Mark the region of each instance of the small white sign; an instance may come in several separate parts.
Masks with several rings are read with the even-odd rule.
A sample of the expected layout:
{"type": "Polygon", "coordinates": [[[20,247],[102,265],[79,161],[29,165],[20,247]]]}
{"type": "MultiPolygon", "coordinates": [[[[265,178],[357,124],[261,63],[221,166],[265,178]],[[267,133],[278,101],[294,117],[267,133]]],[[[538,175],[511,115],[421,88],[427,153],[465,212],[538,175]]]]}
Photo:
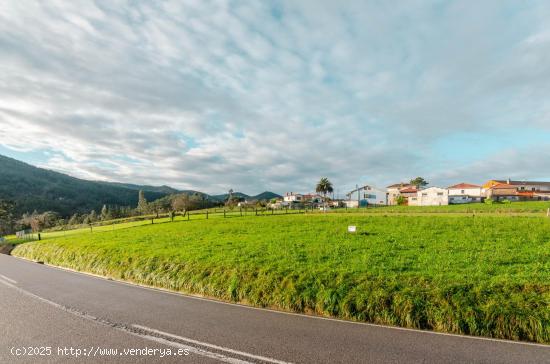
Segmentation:
{"type": "Polygon", "coordinates": [[[348,226],[348,232],[353,233],[357,232],[356,231],[356,226],[348,226]]]}

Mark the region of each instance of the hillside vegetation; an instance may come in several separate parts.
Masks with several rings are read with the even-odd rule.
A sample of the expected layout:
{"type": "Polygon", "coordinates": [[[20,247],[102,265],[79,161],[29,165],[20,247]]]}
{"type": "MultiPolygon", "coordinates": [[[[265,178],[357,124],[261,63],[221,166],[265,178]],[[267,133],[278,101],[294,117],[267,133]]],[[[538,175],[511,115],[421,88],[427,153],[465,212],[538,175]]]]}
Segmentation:
{"type": "MultiPolygon", "coordinates": [[[[88,213],[92,210],[99,211],[105,205],[136,206],[138,199],[138,194],[135,189],[103,182],[88,181],[76,178],[60,173],[32,166],[22,162],[0,155],[0,200],[8,200],[16,202],[15,213],[20,214],[36,210],[40,212],[47,211],[54,211],[64,216],[76,213],[88,213]]],[[[163,192],[146,191],[145,195],[148,200],[154,200],[167,194],[163,192]]]]}
{"type": "MultiPolygon", "coordinates": [[[[103,205],[136,206],[138,201],[138,190],[144,191],[147,201],[153,201],[171,194],[184,193],[189,195],[197,194],[210,201],[222,203],[229,195],[210,196],[204,193],[190,190],[180,191],[168,186],[155,186],[128,184],[113,182],[91,181],[75,178],[68,175],[37,167],[0,155],[0,200],[8,200],[16,203],[14,214],[19,215],[24,213],[53,211],[63,216],[88,213],[92,210],[99,212],[103,205]]],[[[237,194],[243,198],[267,200],[280,195],[267,191],[255,196],[251,196],[241,193],[237,194]]]]}
{"type": "Polygon", "coordinates": [[[70,268],[134,282],[258,306],[337,317],[354,320],[447,332],[550,343],[550,219],[544,217],[476,216],[385,216],[373,214],[310,214],[185,221],[95,233],[85,233],[19,245],[11,254],[70,268]],[[347,225],[356,225],[359,232],[352,234],[347,232],[347,225]]]}

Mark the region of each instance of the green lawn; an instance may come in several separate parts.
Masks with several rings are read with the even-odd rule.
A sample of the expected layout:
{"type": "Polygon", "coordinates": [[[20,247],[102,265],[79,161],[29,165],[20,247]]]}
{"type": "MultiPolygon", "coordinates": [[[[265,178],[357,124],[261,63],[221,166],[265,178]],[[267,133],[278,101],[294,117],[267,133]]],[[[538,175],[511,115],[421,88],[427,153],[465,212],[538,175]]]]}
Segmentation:
{"type": "Polygon", "coordinates": [[[499,203],[490,204],[482,203],[460,204],[440,206],[394,206],[374,207],[355,209],[348,209],[349,212],[366,211],[372,213],[460,213],[492,213],[496,214],[517,213],[539,213],[545,215],[550,205],[550,201],[521,201],[523,202],[499,203]]]}
{"type": "Polygon", "coordinates": [[[415,328],[550,343],[550,219],[540,216],[386,216],[374,214],[329,213],[200,220],[150,225],[93,233],[82,233],[19,245],[11,254],[66,267],[144,284],[258,306],[415,328]],[[347,233],[347,225],[358,225],[358,234],[347,233]]]}

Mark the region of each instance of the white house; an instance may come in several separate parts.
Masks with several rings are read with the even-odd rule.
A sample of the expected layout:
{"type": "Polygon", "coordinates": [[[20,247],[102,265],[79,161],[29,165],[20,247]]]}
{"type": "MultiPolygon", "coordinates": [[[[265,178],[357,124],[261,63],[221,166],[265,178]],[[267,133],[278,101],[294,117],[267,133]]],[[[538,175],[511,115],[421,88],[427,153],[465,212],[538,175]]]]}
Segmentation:
{"type": "Polygon", "coordinates": [[[303,195],[292,192],[286,192],[283,198],[283,201],[286,202],[290,203],[295,202],[301,203],[303,200],[303,195]]]}
{"type": "Polygon", "coordinates": [[[483,190],[482,186],[472,184],[464,183],[459,184],[448,187],[449,201],[450,204],[459,204],[476,202],[480,202],[484,196],[483,190]]]}
{"type": "Polygon", "coordinates": [[[408,202],[409,206],[434,206],[449,205],[449,194],[447,189],[436,187],[431,187],[421,190],[419,190],[416,197],[409,197],[408,202]]]}
{"type": "Polygon", "coordinates": [[[375,187],[368,185],[364,185],[366,186],[359,187],[347,193],[348,201],[345,202],[348,207],[362,207],[369,206],[386,205],[387,203],[386,192],[382,190],[375,187]]]}

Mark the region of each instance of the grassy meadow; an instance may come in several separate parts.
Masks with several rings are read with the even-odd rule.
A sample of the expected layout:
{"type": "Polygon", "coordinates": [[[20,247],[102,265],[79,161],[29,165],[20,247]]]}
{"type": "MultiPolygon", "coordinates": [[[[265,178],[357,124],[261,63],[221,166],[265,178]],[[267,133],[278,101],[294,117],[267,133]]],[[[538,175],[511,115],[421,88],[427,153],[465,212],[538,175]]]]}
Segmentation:
{"type": "Polygon", "coordinates": [[[330,213],[290,215],[184,221],[54,237],[42,241],[18,245],[11,254],[70,268],[143,284],[258,306],[406,327],[545,343],[550,343],[550,219],[540,216],[398,216],[371,214],[330,213]],[[358,233],[347,232],[347,225],[357,225],[358,233]]]}

